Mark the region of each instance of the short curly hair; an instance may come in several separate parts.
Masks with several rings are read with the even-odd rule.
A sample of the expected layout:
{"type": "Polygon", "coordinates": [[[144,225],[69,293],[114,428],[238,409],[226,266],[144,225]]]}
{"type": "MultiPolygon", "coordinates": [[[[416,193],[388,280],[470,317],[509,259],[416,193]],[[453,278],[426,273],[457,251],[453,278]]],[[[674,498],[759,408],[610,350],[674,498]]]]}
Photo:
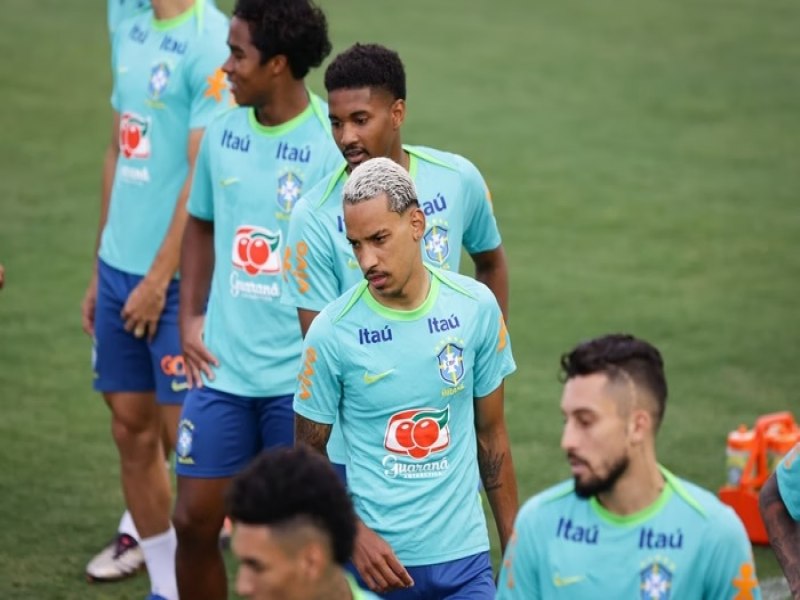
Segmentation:
{"type": "Polygon", "coordinates": [[[329,54],[332,48],[328,35],[327,20],[323,11],[310,0],[237,0],[233,12],[234,16],[248,22],[253,43],[260,52],[262,64],[276,55],[285,55],[294,78],[303,79],[312,68],[318,67],[329,54]]]}
{"type": "Polygon", "coordinates": [[[600,373],[606,374],[610,381],[616,381],[629,375],[636,385],[647,390],[655,402],[655,429],[659,427],[664,416],[668,391],[662,355],[652,344],[628,334],[617,334],[606,335],[580,343],[575,348],[561,356],[560,363],[563,379],[568,380],[577,376],[584,376],[600,373]]]}
{"type": "Polygon", "coordinates": [[[227,513],[234,521],[246,524],[279,527],[302,521],[307,521],[327,534],[330,540],[332,553],[337,564],[344,565],[351,558],[356,531],[356,519],[353,506],[344,484],[327,459],[305,446],[265,450],[243,471],[233,480],[226,497],[227,513]]]}
{"type": "Polygon", "coordinates": [[[406,78],[403,64],[399,56],[396,52],[378,44],[363,44],[357,43],[335,57],[326,69],[324,83],[328,93],[342,89],[377,88],[382,89],[390,93],[394,99],[406,100],[406,78]]]}

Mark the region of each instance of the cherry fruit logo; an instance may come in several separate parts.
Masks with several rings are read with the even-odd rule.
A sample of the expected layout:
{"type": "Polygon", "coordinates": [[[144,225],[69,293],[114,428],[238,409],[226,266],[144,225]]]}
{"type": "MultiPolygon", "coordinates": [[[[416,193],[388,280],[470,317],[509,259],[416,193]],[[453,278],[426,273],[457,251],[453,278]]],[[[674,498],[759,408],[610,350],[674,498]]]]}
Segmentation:
{"type": "Polygon", "coordinates": [[[429,408],[407,410],[393,414],[387,425],[384,447],[391,452],[409,456],[416,459],[422,459],[433,453],[440,452],[450,445],[449,418],[449,406],[440,410],[429,408]]]}
{"type": "Polygon", "coordinates": [[[253,226],[242,226],[237,229],[233,243],[232,260],[235,267],[243,270],[250,275],[281,273],[281,262],[279,249],[281,238],[281,231],[273,232],[264,228],[253,226]]]}

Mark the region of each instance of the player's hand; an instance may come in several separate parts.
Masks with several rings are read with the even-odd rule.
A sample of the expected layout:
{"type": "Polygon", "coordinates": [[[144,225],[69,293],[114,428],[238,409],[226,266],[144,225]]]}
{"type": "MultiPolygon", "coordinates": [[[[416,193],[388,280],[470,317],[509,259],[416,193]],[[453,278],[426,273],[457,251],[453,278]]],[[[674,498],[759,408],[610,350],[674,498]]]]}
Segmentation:
{"type": "Polygon", "coordinates": [[[89,336],[94,337],[94,328],[95,312],[97,293],[97,273],[94,273],[86,289],[81,305],[81,314],[82,328],[89,336]]]}
{"type": "Polygon", "coordinates": [[[5,277],[5,272],[4,267],[1,263],[0,266],[0,289],[2,289],[4,285],[5,277]]]}
{"type": "Polygon", "coordinates": [[[182,351],[186,368],[186,381],[190,389],[196,386],[203,387],[201,374],[204,373],[209,380],[213,380],[215,376],[210,366],[219,367],[219,361],[208,349],[203,342],[202,335],[205,317],[201,315],[181,319],[181,326],[182,351]]]}
{"type": "Polygon", "coordinates": [[[155,337],[160,317],[166,302],[166,287],[155,284],[145,277],[139,283],[130,294],[120,314],[125,323],[124,328],[127,332],[132,332],[136,338],[143,338],[146,334],[150,342],[155,337]]]}
{"type": "Polygon", "coordinates": [[[359,520],[357,526],[357,533],[355,541],[353,556],[353,563],[364,581],[373,592],[384,593],[413,586],[414,581],[395,555],[389,544],[381,537],[359,520]]]}

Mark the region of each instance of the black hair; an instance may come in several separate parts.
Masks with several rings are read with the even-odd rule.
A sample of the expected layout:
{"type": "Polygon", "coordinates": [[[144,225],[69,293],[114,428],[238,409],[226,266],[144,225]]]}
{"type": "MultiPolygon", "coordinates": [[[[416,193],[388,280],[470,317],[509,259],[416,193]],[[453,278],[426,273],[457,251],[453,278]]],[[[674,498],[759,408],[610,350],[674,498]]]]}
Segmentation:
{"type": "Polygon", "coordinates": [[[326,16],[311,0],[237,0],[232,15],[248,22],[253,43],[260,51],[262,64],[276,55],[285,55],[294,78],[301,79],[305,77],[311,68],[318,67],[333,49],[328,36],[326,16]]]}
{"type": "Polygon", "coordinates": [[[341,89],[376,88],[382,89],[388,92],[396,99],[406,99],[406,83],[404,67],[399,55],[394,51],[377,44],[363,44],[357,43],[335,57],[326,70],[324,81],[327,93],[341,89]]]}
{"type": "Polygon", "coordinates": [[[279,527],[304,519],[328,534],[334,559],[339,565],[344,565],[351,557],[356,531],[356,519],[352,503],[346,489],[339,476],[326,458],[305,446],[290,448],[283,448],[264,451],[243,471],[234,479],[228,491],[226,501],[228,514],[235,521],[251,525],[261,525],[279,527]]]}
{"type": "Polygon", "coordinates": [[[628,334],[610,334],[579,343],[573,350],[561,356],[560,362],[563,379],[568,380],[574,377],[602,373],[606,374],[610,381],[617,382],[627,374],[636,385],[648,390],[656,404],[655,421],[655,430],[659,427],[664,415],[668,391],[664,370],[664,363],[660,351],[649,343],[628,334]]]}

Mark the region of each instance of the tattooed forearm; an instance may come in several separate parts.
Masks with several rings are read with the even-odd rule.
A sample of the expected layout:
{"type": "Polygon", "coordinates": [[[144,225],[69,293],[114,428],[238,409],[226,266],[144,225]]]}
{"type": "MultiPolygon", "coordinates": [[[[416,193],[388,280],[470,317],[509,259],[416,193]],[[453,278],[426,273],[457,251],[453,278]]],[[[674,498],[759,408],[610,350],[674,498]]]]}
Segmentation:
{"type": "Polygon", "coordinates": [[[332,427],[331,425],[324,424],[309,420],[295,413],[295,442],[297,445],[302,444],[307,444],[322,454],[327,457],[327,452],[326,448],[332,427]]]}
{"type": "Polygon", "coordinates": [[[478,464],[480,473],[484,488],[488,492],[502,488],[502,483],[501,476],[505,459],[505,452],[497,452],[479,443],[478,446],[478,464]]]}
{"type": "Polygon", "coordinates": [[[764,486],[760,495],[760,506],[763,519],[769,535],[769,540],[773,550],[787,578],[793,598],[800,598],[800,524],[792,519],[787,510],[779,493],[775,476],[773,475],[764,486]]]}

